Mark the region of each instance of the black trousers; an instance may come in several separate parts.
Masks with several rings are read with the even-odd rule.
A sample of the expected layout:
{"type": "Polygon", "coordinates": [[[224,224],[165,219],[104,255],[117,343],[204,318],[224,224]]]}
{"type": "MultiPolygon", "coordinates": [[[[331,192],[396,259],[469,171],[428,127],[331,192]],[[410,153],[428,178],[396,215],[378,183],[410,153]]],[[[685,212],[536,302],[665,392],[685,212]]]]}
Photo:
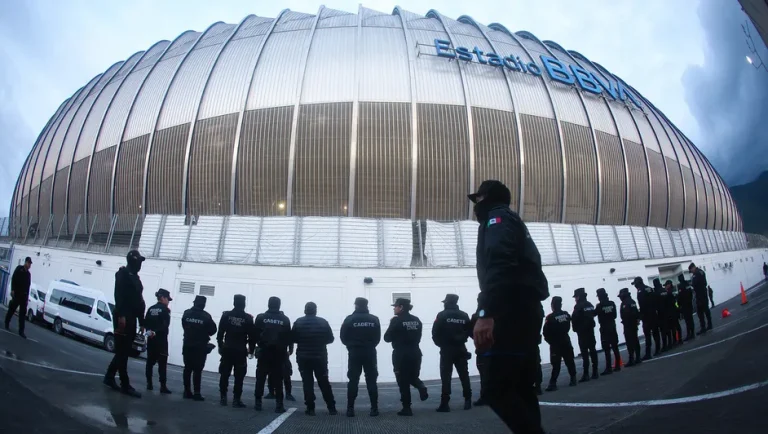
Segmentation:
{"type": "Polygon", "coordinates": [[[583,366],[584,375],[587,375],[590,368],[590,359],[592,363],[592,370],[597,373],[598,367],[598,358],[596,348],[596,341],[594,333],[594,329],[593,331],[580,333],[578,335],[578,340],[583,366]]]}
{"type": "Polygon", "coordinates": [[[600,330],[601,343],[605,354],[606,364],[606,369],[612,368],[612,352],[616,363],[616,367],[619,368],[620,354],[618,346],[618,335],[615,327],[601,327],[600,330]]]}
{"type": "Polygon", "coordinates": [[[643,318],[642,321],[643,330],[645,338],[645,350],[646,356],[650,356],[652,347],[651,340],[651,336],[655,343],[657,352],[660,351],[660,334],[656,317],[649,317],[647,318],[643,318]]]}
{"type": "Polygon", "coordinates": [[[278,348],[272,347],[262,348],[259,357],[256,371],[255,402],[261,402],[264,391],[264,387],[268,376],[270,387],[275,390],[276,405],[279,406],[283,405],[284,397],[282,384],[285,361],[288,357],[287,351],[285,347],[278,348]]]}
{"type": "Polygon", "coordinates": [[[560,345],[550,345],[550,362],[552,367],[552,371],[550,380],[550,384],[555,385],[557,384],[557,380],[561,369],[561,362],[564,360],[570,376],[575,378],[576,374],[576,370],[572,345],[568,342],[560,345]]]}
{"type": "Polygon", "coordinates": [[[479,373],[480,381],[480,394],[479,400],[482,402],[487,402],[487,398],[486,394],[485,385],[487,383],[488,373],[488,366],[489,366],[487,358],[476,354],[476,365],[479,373]]]}
{"type": "Polygon", "coordinates": [[[184,367],[183,374],[184,392],[187,393],[192,391],[191,386],[192,385],[195,394],[201,394],[201,388],[202,372],[206,362],[207,356],[207,348],[193,348],[187,347],[183,349],[183,357],[184,367]]]}
{"type": "Polygon", "coordinates": [[[693,316],[693,312],[692,308],[690,309],[682,310],[682,314],[684,321],[686,325],[686,338],[695,336],[695,326],[693,316]]]}
{"type": "Polygon", "coordinates": [[[701,330],[705,330],[712,327],[712,322],[710,309],[707,303],[706,298],[703,303],[697,303],[697,313],[701,330]],[[706,319],[707,326],[705,326],[705,317],[706,319]]]}
{"type": "Polygon", "coordinates": [[[364,370],[366,386],[371,403],[371,408],[378,408],[378,396],[377,379],[378,375],[377,364],[377,353],[374,347],[373,349],[359,350],[352,349],[349,351],[347,376],[349,380],[347,386],[347,402],[349,408],[353,408],[356,399],[358,395],[358,387],[361,374],[364,370]]]}
{"type": "Polygon", "coordinates": [[[422,355],[419,349],[402,349],[394,350],[392,356],[393,366],[397,384],[400,392],[403,408],[409,408],[412,401],[410,387],[412,386],[418,390],[422,390],[426,387],[419,377],[422,359],[422,355]]]}
{"type": "Polygon", "coordinates": [[[152,384],[154,364],[158,365],[159,380],[161,385],[165,385],[167,378],[168,343],[167,341],[167,337],[161,338],[156,336],[150,339],[147,348],[146,374],[147,384],[152,384]]]}
{"type": "Polygon", "coordinates": [[[226,348],[222,350],[219,368],[220,379],[219,384],[220,393],[221,397],[227,397],[229,378],[234,369],[234,380],[233,395],[234,399],[238,400],[242,397],[243,383],[247,370],[247,351],[244,347],[241,351],[226,348]]]}
{"type": "MultiPolygon", "coordinates": [[[[284,365],[283,373],[284,395],[287,396],[292,394],[292,382],[291,377],[293,373],[292,364],[291,366],[290,358],[286,357],[284,365]]],[[[268,377],[267,382],[267,388],[270,395],[274,396],[275,391],[273,386],[268,377]]]]}
{"type": "Polygon", "coordinates": [[[131,387],[127,369],[128,360],[132,351],[132,347],[135,337],[135,333],[125,334],[116,334],[114,335],[115,339],[115,350],[114,355],[105,375],[105,380],[109,380],[114,381],[115,375],[119,373],[120,382],[122,389],[128,389],[131,387]]]}
{"type": "Polygon", "coordinates": [[[535,390],[530,386],[534,383],[537,374],[535,366],[536,358],[535,349],[531,348],[528,356],[481,356],[487,359],[488,367],[488,374],[483,385],[491,408],[514,434],[529,433],[543,433],[539,404],[535,390]]]}
{"type": "Polygon", "coordinates": [[[463,396],[465,400],[471,399],[472,393],[469,379],[467,353],[466,347],[462,345],[454,347],[442,347],[440,350],[440,376],[442,385],[441,396],[441,401],[449,401],[451,393],[451,383],[454,366],[455,367],[459,377],[462,387],[463,396]]]}
{"type": "Polygon", "coordinates": [[[659,312],[658,319],[658,324],[661,340],[662,348],[666,348],[672,344],[671,337],[671,331],[668,323],[666,320],[666,312],[659,312]]]}
{"type": "Polygon", "coordinates": [[[667,321],[671,340],[670,343],[674,344],[682,340],[682,331],[681,326],[679,320],[679,315],[675,314],[675,316],[670,316],[667,321]]]}
{"type": "Polygon", "coordinates": [[[629,362],[632,363],[641,360],[641,349],[638,334],[638,327],[628,327],[626,324],[624,327],[624,332],[625,340],[629,356],[629,362]]]}
{"type": "MultiPolygon", "coordinates": [[[[537,358],[536,365],[537,373],[534,385],[535,388],[539,388],[541,385],[543,381],[543,374],[541,364],[542,359],[541,361],[540,349],[538,345],[536,349],[537,350],[537,354],[536,352],[537,358]]],[[[540,340],[539,344],[540,342],[541,344],[541,338],[540,340]]]]}
{"type": "Polygon", "coordinates": [[[28,303],[28,299],[20,300],[14,297],[9,303],[7,313],[5,317],[5,327],[8,328],[15,312],[18,308],[19,312],[18,317],[19,333],[24,333],[26,320],[26,316],[28,303]]]}
{"type": "Polygon", "coordinates": [[[335,408],[335,401],[332,389],[329,382],[328,363],[327,358],[321,359],[315,359],[297,358],[297,362],[302,381],[305,403],[307,409],[314,409],[316,397],[314,390],[314,384],[316,379],[324,401],[329,409],[335,408]]]}

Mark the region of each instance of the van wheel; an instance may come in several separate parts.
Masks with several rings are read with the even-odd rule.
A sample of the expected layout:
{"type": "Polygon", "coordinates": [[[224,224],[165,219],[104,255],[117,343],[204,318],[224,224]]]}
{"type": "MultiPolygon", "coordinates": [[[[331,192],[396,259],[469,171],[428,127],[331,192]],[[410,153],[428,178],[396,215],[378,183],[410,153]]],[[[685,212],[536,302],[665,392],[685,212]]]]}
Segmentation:
{"type": "Polygon", "coordinates": [[[27,321],[31,322],[30,323],[34,322],[35,317],[33,312],[32,309],[29,309],[27,313],[27,321]]]}
{"type": "Polygon", "coordinates": [[[54,322],[54,331],[59,334],[64,334],[64,331],[62,322],[60,318],[56,318],[54,322]]]}
{"type": "Polygon", "coordinates": [[[106,350],[110,352],[114,352],[115,348],[115,339],[113,335],[109,334],[105,336],[103,345],[106,350]]]}

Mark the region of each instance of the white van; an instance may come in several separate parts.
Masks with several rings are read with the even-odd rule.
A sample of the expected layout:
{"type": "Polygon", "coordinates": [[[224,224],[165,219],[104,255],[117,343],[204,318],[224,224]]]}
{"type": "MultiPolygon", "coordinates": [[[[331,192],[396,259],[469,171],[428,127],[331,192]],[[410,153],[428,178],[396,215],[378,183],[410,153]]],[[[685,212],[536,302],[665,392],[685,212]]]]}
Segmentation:
{"type": "MultiPolygon", "coordinates": [[[[110,352],[114,351],[115,344],[112,313],[115,307],[111,298],[107,298],[102,291],[81,286],[60,280],[50,282],[45,302],[44,315],[46,321],[53,324],[53,330],[61,335],[67,332],[78,336],[90,341],[102,344],[104,348],[110,352]]],[[[138,333],[132,349],[139,353],[145,351],[145,343],[144,336],[138,333]]]]}
{"type": "Polygon", "coordinates": [[[43,320],[43,314],[46,297],[46,293],[39,288],[35,283],[31,283],[28,299],[27,311],[26,313],[28,321],[33,322],[37,320],[43,320]]]}

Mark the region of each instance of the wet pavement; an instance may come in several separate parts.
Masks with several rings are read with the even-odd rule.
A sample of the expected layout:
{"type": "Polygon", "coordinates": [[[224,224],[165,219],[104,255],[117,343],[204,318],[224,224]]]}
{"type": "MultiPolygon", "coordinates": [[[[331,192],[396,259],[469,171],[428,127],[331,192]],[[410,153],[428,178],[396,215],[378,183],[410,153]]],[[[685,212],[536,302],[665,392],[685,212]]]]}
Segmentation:
{"type": "MultiPolygon", "coordinates": [[[[395,384],[380,384],[380,417],[368,417],[368,402],[363,382],[357,404],[357,418],[348,418],[343,415],[346,404],[346,384],[333,384],[340,415],[328,416],[318,390],[317,416],[304,415],[301,384],[294,380],[293,393],[300,401],[286,403],[290,411],[281,416],[274,413],[274,401],[264,400],[264,412],[252,410],[254,384],[253,371],[246,379],[244,399],[249,409],[221,408],[218,403],[218,374],[204,373],[203,390],[206,402],[189,402],[181,399],[181,367],[169,366],[169,386],[175,393],[167,396],[145,390],[144,360],[130,359],[129,370],[133,385],[144,394],[142,399],[128,398],[104,387],[100,381],[112,355],[97,347],[60,335],[37,325],[27,325],[27,341],[15,335],[16,320],[10,333],[0,329],[0,432],[81,433],[113,432],[132,433],[364,433],[464,433],[468,432],[501,433],[509,432],[488,408],[482,407],[467,411],[461,410],[460,387],[455,380],[451,413],[434,413],[439,400],[439,384],[429,381],[430,400],[423,402],[415,401],[413,418],[398,417],[399,397],[395,384]]],[[[560,378],[560,390],[541,396],[543,424],[548,433],[627,433],[718,432],[765,433],[760,413],[768,400],[768,376],[765,369],[768,350],[768,285],[750,292],[750,303],[742,307],[737,297],[713,309],[714,330],[643,365],[573,387],[567,387],[567,374],[564,368],[560,378]],[[732,314],[729,318],[720,319],[722,308],[728,308],[732,314]]],[[[545,386],[549,378],[550,366],[544,365],[545,386]]],[[[475,377],[472,385],[476,397],[479,390],[475,377]]],[[[604,358],[600,353],[601,372],[604,358]]]]}

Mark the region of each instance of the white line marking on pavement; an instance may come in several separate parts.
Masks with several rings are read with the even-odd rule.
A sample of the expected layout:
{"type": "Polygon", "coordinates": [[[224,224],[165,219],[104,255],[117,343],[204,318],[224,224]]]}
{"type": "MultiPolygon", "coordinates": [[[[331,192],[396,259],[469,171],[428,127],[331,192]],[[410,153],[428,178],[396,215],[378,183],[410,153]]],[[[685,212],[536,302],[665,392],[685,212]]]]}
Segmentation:
{"type": "Polygon", "coordinates": [[[616,407],[660,406],[674,404],[684,404],[720,398],[742,393],[763,387],[768,385],[768,380],[719,392],[678,398],[625,402],[596,402],[592,403],[564,402],[552,402],[540,401],[540,406],[563,407],[595,408],[616,407]]]}
{"type": "Polygon", "coordinates": [[[0,358],[28,365],[47,369],[56,371],[69,373],[90,376],[103,376],[103,374],[73,370],[61,368],[56,367],[22,360],[4,355],[0,353],[0,358]]]}
{"type": "Polygon", "coordinates": [[[288,417],[296,411],[296,407],[292,407],[287,409],[287,411],[279,416],[275,419],[268,425],[259,431],[258,434],[270,434],[274,432],[288,417]]]}
{"type": "Polygon", "coordinates": [[[718,341],[687,350],[671,354],[660,356],[655,357],[645,362],[650,362],[664,359],[682,355],[688,353],[696,351],[716,345],[739,337],[758,330],[763,328],[768,327],[768,323],[755,328],[718,341]]]}
{"type": "MultiPolygon", "coordinates": [[[[12,332],[11,332],[7,330],[0,330],[6,333],[20,337],[22,337],[17,334],[12,332]]],[[[27,340],[37,343],[39,343],[39,341],[29,338],[24,338],[27,340]]]]}

